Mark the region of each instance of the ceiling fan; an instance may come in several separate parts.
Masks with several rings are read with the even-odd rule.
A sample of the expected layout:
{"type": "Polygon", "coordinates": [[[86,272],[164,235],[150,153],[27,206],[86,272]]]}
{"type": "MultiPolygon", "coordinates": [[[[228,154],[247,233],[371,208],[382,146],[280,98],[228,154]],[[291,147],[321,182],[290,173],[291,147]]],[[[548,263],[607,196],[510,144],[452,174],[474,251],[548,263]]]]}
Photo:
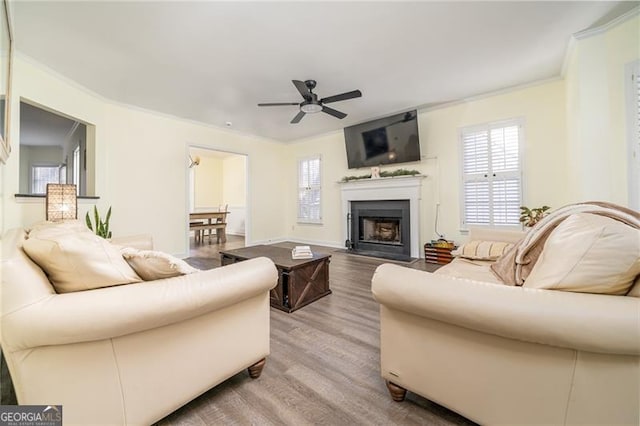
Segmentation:
{"type": "Polygon", "coordinates": [[[318,95],[312,92],[316,85],[316,80],[310,80],[302,81],[298,80],[291,80],[304,99],[301,103],[294,102],[288,103],[259,103],[258,106],[289,106],[298,105],[300,110],[296,116],[292,119],[290,123],[295,124],[299,122],[308,113],[316,113],[321,111],[340,119],[346,118],[347,114],[325,106],[324,104],[346,100],[363,96],[360,90],[356,90],[324,98],[318,100],[318,95]]]}

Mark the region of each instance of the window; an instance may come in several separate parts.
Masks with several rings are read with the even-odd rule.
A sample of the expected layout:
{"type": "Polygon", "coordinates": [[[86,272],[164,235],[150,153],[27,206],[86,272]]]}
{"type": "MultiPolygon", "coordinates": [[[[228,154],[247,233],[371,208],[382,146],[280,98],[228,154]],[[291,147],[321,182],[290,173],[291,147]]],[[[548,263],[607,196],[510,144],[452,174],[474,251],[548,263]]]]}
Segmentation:
{"type": "Polygon", "coordinates": [[[79,194],[80,186],[80,146],[77,146],[73,151],[73,184],[77,185],[76,186],[76,189],[79,194]]]}
{"type": "Polygon", "coordinates": [[[46,194],[46,187],[48,183],[60,183],[59,178],[59,166],[32,166],[32,177],[31,184],[32,182],[31,193],[34,194],[46,194]]]}
{"type": "Polygon", "coordinates": [[[521,151],[522,125],[517,119],[504,122],[494,123],[461,129],[462,177],[462,228],[466,230],[469,225],[482,226],[520,226],[519,220],[521,201],[521,151]]]}
{"type": "Polygon", "coordinates": [[[298,222],[315,223],[320,223],[322,218],[321,215],[321,160],[320,155],[298,160],[298,212],[297,216],[298,222]]]}

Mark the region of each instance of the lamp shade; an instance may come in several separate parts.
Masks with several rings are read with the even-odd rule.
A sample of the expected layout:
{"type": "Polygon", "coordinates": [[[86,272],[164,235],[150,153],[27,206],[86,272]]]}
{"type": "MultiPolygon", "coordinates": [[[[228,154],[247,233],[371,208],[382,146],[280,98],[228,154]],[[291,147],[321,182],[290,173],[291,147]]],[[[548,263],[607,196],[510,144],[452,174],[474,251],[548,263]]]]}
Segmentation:
{"type": "Polygon", "coordinates": [[[47,184],[46,201],[46,220],[51,221],[59,221],[71,219],[77,219],[77,196],[76,185],[72,184],[52,184],[47,184]]]}

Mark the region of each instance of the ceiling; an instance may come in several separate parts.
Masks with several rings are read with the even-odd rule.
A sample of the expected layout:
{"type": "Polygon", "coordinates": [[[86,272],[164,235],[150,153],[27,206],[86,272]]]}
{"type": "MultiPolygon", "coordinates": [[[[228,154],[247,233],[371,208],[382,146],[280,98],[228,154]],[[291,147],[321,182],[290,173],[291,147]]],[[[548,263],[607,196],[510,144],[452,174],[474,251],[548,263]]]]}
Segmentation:
{"type": "Polygon", "coordinates": [[[76,122],[64,117],[44,110],[21,101],[20,106],[20,144],[32,146],[57,146],[62,147],[70,135],[71,131],[75,129],[76,122]]]}
{"type": "Polygon", "coordinates": [[[593,1],[541,2],[269,2],[155,1],[133,2],[47,2],[20,1],[11,3],[17,50],[95,92],[111,100],[225,128],[227,121],[237,131],[285,142],[303,139],[408,109],[441,104],[521,84],[559,76],[571,35],[637,7],[638,2],[593,1]],[[290,80],[316,79],[319,98],[357,89],[362,91],[363,97],[330,104],[348,115],[343,121],[323,113],[306,115],[298,125],[289,123],[298,111],[298,106],[256,107],[261,102],[299,102],[303,100],[290,80]]]}

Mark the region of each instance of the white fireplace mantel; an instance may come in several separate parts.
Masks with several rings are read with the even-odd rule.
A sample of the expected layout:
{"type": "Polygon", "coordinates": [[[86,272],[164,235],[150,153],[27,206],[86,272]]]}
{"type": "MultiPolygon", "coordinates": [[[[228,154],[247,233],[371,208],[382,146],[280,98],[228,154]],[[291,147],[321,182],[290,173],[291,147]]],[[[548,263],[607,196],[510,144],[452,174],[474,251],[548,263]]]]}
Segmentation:
{"type": "Polygon", "coordinates": [[[340,182],[341,190],[343,221],[343,233],[345,241],[349,239],[347,224],[347,219],[351,210],[351,201],[357,201],[380,200],[410,200],[410,213],[411,257],[417,258],[420,257],[420,229],[419,222],[422,179],[427,176],[423,175],[416,176],[403,176],[388,178],[368,179],[364,179],[346,182],[340,182]]]}

